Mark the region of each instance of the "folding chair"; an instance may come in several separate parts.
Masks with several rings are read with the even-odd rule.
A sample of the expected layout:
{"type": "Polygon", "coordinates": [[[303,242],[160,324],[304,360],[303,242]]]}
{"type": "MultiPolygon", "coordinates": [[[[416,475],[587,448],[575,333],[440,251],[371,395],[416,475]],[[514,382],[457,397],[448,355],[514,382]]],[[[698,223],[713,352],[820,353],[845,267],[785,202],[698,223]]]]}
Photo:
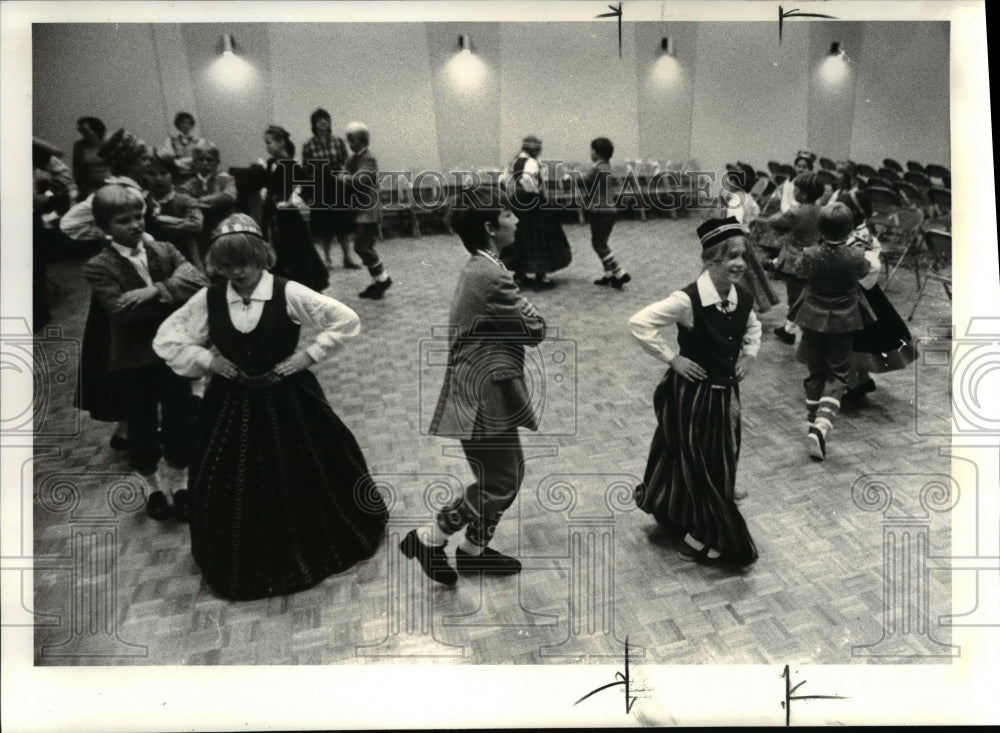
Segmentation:
{"type": "Polygon", "coordinates": [[[395,223],[400,230],[407,229],[412,237],[420,237],[420,230],[414,210],[410,183],[404,176],[394,177],[390,176],[383,179],[380,186],[380,207],[378,225],[378,238],[384,240],[384,231],[395,223]],[[393,187],[394,178],[396,183],[393,187]]]}
{"type": "Polygon", "coordinates": [[[869,165],[860,163],[855,166],[855,170],[857,174],[866,180],[870,178],[879,176],[875,168],[869,165]]]}
{"type": "Polygon", "coordinates": [[[817,180],[820,184],[825,186],[828,185],[832,187],[836,186],[838,179],[837,175],[833,171],[826,169],[822,169],[816,172],[816,176],[817,180]]]}
{"type": "Polygon", "coordinates": [[[924,207],[925,203],[922,193],[918,188],[911,183],[903,180],[899,180],[892,183],[893,190],[903,199],[904,205],[924,207]]]}
{"type": "Polygon", "coordinates": [[[884,289],[888,289],[889,284],[896,272],[910,254],[913,253],[913,264],[917,288],[921,288],[921,277],[918,247],[921,235],[921,227],[924,221],[923,211],[918,208],[900,208],[890,215],[887,226],[883,227],[878,236],[881,247],[880,256],[886,271],[884,289]]]}
{"type": "Polygon", "coordinates": [[[894,159],[890,158],[885,158],[883,161],[883,167],[893,170],[901,175],[904,171],[903,166],[899,162],[894,159]]]}
{"type": "Polygon", "coordinates": [[[913,185],[919,190],[924,191],[931,187],[931,182],[927,175],[921,171],[910,170],[904,174],[904,180],[913,185]]]}
{"type": "Polygon", "coordinates": [[[931,256],[931,264],[908,317],[911,321],[926,290],[931,281],[937,281],[941,283],[949,300],[952,300],[951,253],[951,232],[934,229],[928,229],[924,234],[924,238],[931,256]]]}
{"type": "Polygon", "coordinates": [[[949,169],[940,165],[931,164],[925,167],[925,174],[935,183],[934,179],[937,179],[937,185],[944,185],[945,181],[951,179],[951,174],[949,169]]]}
{"type": "Polygon", "coordinates": [[[872,188],[879,188],[892,190],[892,186],[891,182],[877,175],[866,178],[868,179],[865,182],[861,184],[861,188],[866,191],[870,190],[872,188]]]}
{"type": "Polygon", "coordinates": [[[936,187],[932,187],[926,190],[927,199],[929,204],[929,217],[933,227],[950,231],[951,227],[951,193],[950,189],[936,187]]]}

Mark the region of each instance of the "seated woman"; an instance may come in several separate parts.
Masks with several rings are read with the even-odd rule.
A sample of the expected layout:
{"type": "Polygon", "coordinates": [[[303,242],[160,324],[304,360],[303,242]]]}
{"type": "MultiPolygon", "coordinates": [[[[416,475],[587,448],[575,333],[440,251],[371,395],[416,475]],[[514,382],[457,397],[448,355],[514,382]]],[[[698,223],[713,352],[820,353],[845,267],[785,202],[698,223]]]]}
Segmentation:
{"type": "Polygon", "coordinates": [[[353,434],[332,410],[310,366],[333,355],[360,332],[360,320],[353,310],[296,282],[270,274],[276,256],[251,217],[236,213],[215,230],[206,265],[223,278],[199,292],[161,325],[152,347],[178,375],[195,378],[211,373],[195,431],[195,453],[189,469],[192,553],[209,586],[221,597],[240,601],[302,591],[376,553],[389,515],[353,434]],[[299,346],[301,326],[311,327],[317,335],[307,347],[299,346]]]}

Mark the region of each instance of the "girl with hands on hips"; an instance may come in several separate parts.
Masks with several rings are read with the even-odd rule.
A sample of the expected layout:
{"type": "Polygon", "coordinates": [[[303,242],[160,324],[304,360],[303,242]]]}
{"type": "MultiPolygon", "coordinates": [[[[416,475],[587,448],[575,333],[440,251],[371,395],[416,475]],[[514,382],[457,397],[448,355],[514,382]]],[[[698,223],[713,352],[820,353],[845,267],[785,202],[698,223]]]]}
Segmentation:
{"type": "Polygon", "coordinates": [[[736,504],[735,478],[741,440],[739,383],[748,375],[759,348],[762,328],[753,311],[753,296],[740,284],[746,270],[744,233],[736,218],[708,219],[698,228],[704,269],[696,281],[634,314],[629,323],[632,334],[646,351],[668,363],[670,367],[654,393],[653,402],[658,424],[652,440],[643,483],[636,488],[637,506],[654,516],[679,542],[679,552],[687,559],[706,564],[751,565],[757,558],[757,549],[736,504]],[[662,331],[676,325],[679,354],[669,344],[662,331]]]}
{"type": "Polygon", "coordinates": [[[161,325],[153,344],[154,349],[180,376],[195,377],[211,372],[195,431],[196,454],[189,471],[193,502],[191,527],[192,553],[210,587],[222,598],[240,600],[287,594],[307,588],[375,553],[388,516],[354,436],[331,408],[315,375],[307,367],[334,354],[360,331],[360,319],[352,309],[297,282],[271,275],[276,256],[252,218],[234,213],[215,229],[206,259],[207,269],[225,278],[200,291],[161,325]],[[309,325],[318,333],[309,345],[299,346],[301,325],[309,325]]]}

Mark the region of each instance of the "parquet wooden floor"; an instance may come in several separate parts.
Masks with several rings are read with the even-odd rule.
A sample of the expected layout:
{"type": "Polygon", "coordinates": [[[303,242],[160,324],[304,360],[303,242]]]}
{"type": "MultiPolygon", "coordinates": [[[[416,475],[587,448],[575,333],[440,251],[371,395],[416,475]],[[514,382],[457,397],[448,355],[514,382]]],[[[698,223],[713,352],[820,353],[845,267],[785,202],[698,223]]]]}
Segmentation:
{"type": "MultiPolygon", "coordinates": [[[[755,370],[742,386],[744,440],[737,484],[750,495],[740,504],[761,553],[758,563],[740,574],[683,562],[649,516],[635,510],[629,494],[642,472],[655,421],[650,398],[664,368],[634,343],[626,327],[629,315],[695,278],[699,270],[696,218],[619,221],[610,243],[635,279],[620,292],[591,284],[600,271],[585,227],[566,223],[575,262],[554,276],[558,288],[529,296],[559,333],[532,356],[531,374],[542,405],[542,431],[523,435],[527,460],[522,493],[501,524],[494,545],[523,559],[522,575],[505,579],[463,578],[456,588],[431,587],[395,544],[471,477],[456,443],[424,434],[444,371],[434,327],[442,325],[465,254],[456,237],[393,238],[379,245],[395,284],[380,303],[356,298],[368,276],[335,268],[328,293],[358,310],[364,331],[338,358],[314,368],[334,408],[354,432],[393,509],[387,540],[372,559],[297,596],[238,603],[217,600],[205,587],[191,558],[186,527],[147,521],[122,458],[107,446],[110,428],[72,410],[75,362],[59,366],[70,378],[45,377],[46,410],[34,445],[34,591],[25,583],[25,608],[34,608],[36,664],[128,664],[541,663],[604,662],[620,653],[627,634],[634,654],[651,663],[828,663],[946,661],[950,632],[937,621],[950,611],[950,576],[930,569],[913,579],[929,600],[917,609],[927,628],[895,626],[897,607],[886,608],[886,569],[902,567],[882,550],[904,540],[931,557],[950,553],[949,514],[920,513],[918,495],[935,475],[948,475],[947,438],[919,426],[949,426],[948,368],[920,365],[876,378],[878,390],[860,407],[842,412],[825,463],[812,463],[804,446],[803,367],[769,331],[783,320],[783,304],[763,316],[765,335],[755,370]],[[879,482],[892,491],[892,504],[882,512],[877,502],[879,482]]],[[[79,339],[88,297],[78,259],[52,264],[55,338],[79,339]]],[[[912,330],[922,339],[950,321],[950,303],[932,291],[922,303],[912,330]]],[[[887,293],[904,315],[915,297],[912,272],[901,270],[887,293]]]]}

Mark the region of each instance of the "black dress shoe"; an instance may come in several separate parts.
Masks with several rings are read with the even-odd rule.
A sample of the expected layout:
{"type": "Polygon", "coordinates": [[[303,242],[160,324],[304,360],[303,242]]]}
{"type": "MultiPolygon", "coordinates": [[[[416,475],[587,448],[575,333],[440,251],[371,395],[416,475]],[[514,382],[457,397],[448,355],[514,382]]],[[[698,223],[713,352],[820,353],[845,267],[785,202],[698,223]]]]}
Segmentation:
{"type": "Polygon", "coordinates": [[[185,488],[174,493],[173,498],[173,513],[178,522],[187,523],[190,517],[190,507],[191,503],[190,492],[185,488]]]}
{"type": "Polygon", "coordinates": [[[876,391],[876,386],[873,380],[870,378],[864,382],[845,392],[842,396],[841,401],[849,403],[856,403],[862,400],[864,395],[876,391]]]}
{"type": "Polygon", "coordinates": [[[112,449],[120,451],[128,451],[128,438],[115,434],[110,439],[109,444],[112,449]]]}
{"type": "Polygon", "coordinates": [[[148,517],[156,521],[163,521],[169,518],[172,513],[171,508],[163,492],[161,491],[154,491],[148,498],[146,504],[146,512],[148,517]]]}
{"type": "Polygon", "coordinates": [[[418,560],[424,573],[434,581],[450,586],[456,585],[458,578],[456,571],[449,565],[443,546],[428,546],[423,544],[417,535],[416,530],[411,530],[400,543],[400,550],[408,558],[414,558],[418,560]]]}
{"type": "Polygon", "coordinates": [[[516,559],[505,555],[486,546],[480,556],[464,552],[460,548],[456,550],[456,565],[459,573],[465,574],[481,572],[488,575],[503,576],[516,574],[520,572],[522,567],[520,562],[516,559]]]}
{"type": "Polygon", "coordinates": [[[389,278],[384,281],[375,281],[367,288],[359,294],[359,297],[369,299],[377,300],[382,299],[385,292],[392,284],[392,279],[389,278]]]}
{"type": "Polygon", "coordinates": [[[606,275],[602,277],[593,281],[594,285],[605,286],[609,286],[613,284],[616,278],[610,275],[606,275]]]}
{"type": "Polygon", "coordinates": [[[722,565],[727,562],[721,554],[713,558],[708,554],[710,549],[708,545],[704,545],[700,550],[696,550],[684,541],[681,541],[678,553],[683,560],[695,562],[702,565],[722,565]]]}
{"type": "Polygon", "coordinates": [[[790,345],[795,343],[795,335],[785,330],[784,326],[773,329],[774,335],[778,337],[779,340],[786,344],[790,345]]]}
{"type": "Polygon", "coordinates": [[[628,273],[624,273],[621,277],[612,278],[612,286],[617,289],[621,289],[623,285],[631,281],[631,277],[628,273]]]}

